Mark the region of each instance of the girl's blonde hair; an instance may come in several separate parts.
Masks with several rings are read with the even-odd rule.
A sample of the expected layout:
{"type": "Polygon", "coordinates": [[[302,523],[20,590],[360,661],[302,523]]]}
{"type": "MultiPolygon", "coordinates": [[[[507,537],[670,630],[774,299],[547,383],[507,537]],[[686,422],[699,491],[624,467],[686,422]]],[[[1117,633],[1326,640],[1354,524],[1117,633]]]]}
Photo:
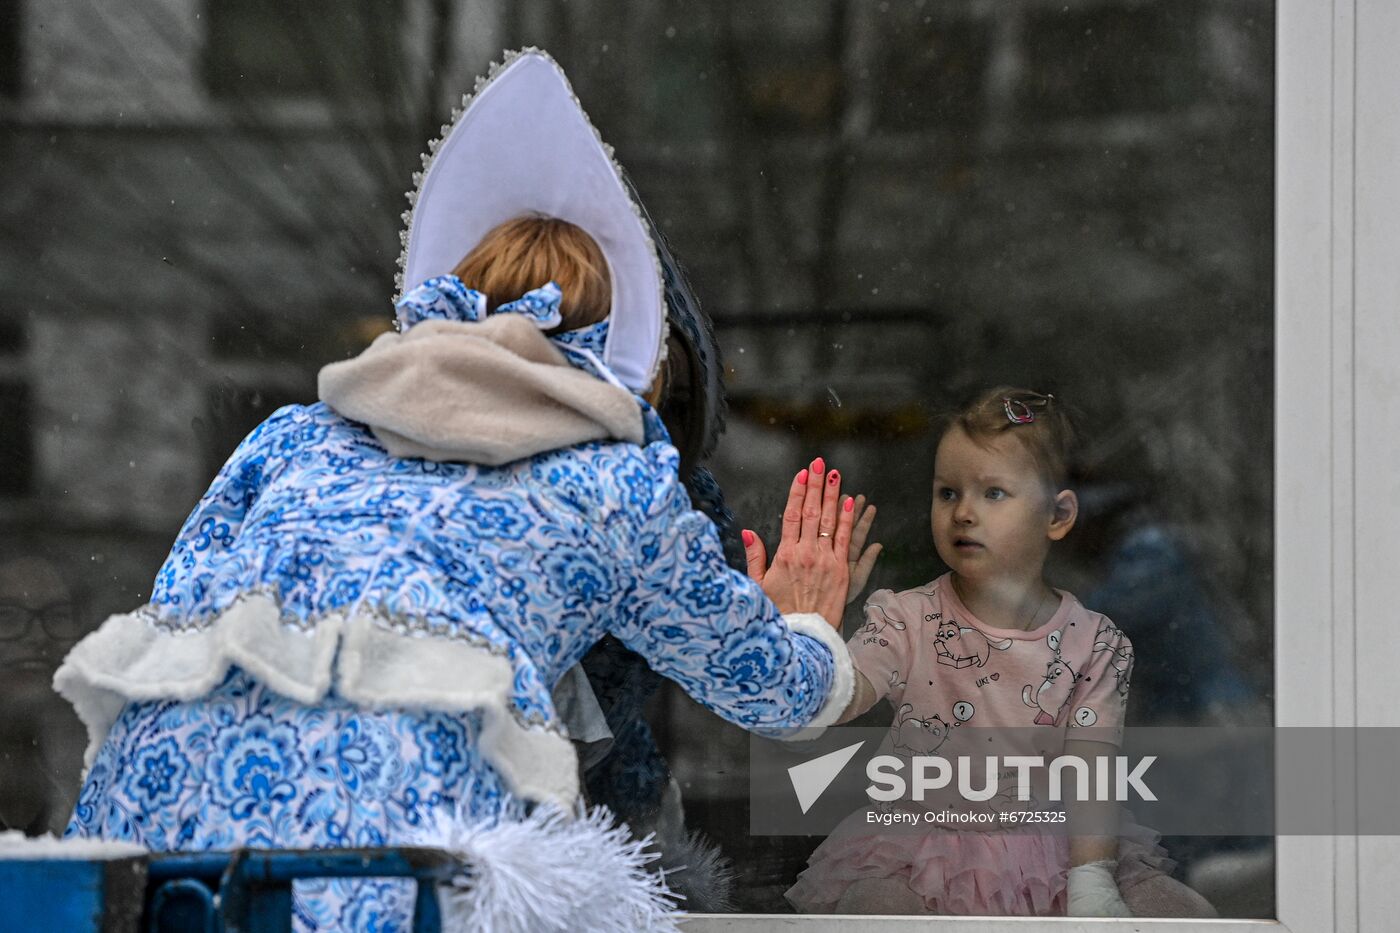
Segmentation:
{"type": "Polygon", "coordinates": [[[1008,432],[1018,439],[1034,460],[1048,486],[1056,490],[1067,488],[1077,452],[1078,436],[1074,423],[1075,416],[1059,398],[1022,388],[1004,385],[988,390],[946,419],[938,437],[939,442],[951,428],[960,428],[975,442],[988,440],[1008,432]]]}
{"type": "Polygon", "coordinates": [[[493,227],[452,271],[468,287],[486,295],[491,310],[553,280],[563,292],[561,311],[563,321],[555,332],[577,329],[606,319],[610,312],[612,288],[608,264],[594,239],[575,223],[539,214],[517,217],[493,227]]]}

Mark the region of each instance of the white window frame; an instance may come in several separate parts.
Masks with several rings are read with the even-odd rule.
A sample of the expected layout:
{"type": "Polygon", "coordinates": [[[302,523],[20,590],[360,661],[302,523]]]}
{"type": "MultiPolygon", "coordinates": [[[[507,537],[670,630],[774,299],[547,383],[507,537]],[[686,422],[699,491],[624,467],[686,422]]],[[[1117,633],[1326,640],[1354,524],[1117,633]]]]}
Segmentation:
{"type": "MultiPolygon", "coordinates": [[[[1392,0],[1277,0],[1276,204],[1275,583],[1276,723],[1280,726],[1400,726],[1400,692],[1393,689],[1400,654],[1400,389],[1400,92],[1400,59],[1392,50],[1400,34],[1400,4],[1392,0]]],[[[1277,920],[1200,921],[695,915],[682,924],[687,933],[735,933],[779,929],[864,933],[925,928],[961,933],[1020,933],[1104,930],[1323,933],[1391,928],[1400,909],[1400,889],[1391,874],[1400,860],[1400,837],[1281,837],[1277,839],[1277,920]]],[[[1331,788],[1319,788],[1318,806],[1329,806],[1331,788]]]]}

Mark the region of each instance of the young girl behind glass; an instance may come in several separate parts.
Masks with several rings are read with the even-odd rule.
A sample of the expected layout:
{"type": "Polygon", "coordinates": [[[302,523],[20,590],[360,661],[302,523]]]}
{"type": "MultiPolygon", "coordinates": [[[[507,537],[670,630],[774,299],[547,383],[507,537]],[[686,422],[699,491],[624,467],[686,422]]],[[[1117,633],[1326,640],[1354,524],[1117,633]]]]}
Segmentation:
{"type": "MultiPolygon", "coordinates": [[[[896,710],[889,743],[897,756],[936,755],[952,762],[964,754],[980,764],[990,751],[983,728],[998,728],[996,754],[1040,756],[1113,753],[1120,742],[1134,653],[1129,639],[1112,621],[1045,581],[1044,568],[1051,546],[1068,535],[1078,518],[1078,499],[1066,482],[1076,436],[1063,404],[1052,396],[1002,386],[986,393],[948,421],[936,447],[931,520],[934,544],[950,572],[923,586],[899,593],[877,590],[866,604],[866,621],[847,645],[856,669],[856,694],[841,721],[863,714],[885,696],[896,710]]],[[[1037,808],[1037,802],[1014,801],[1014,780],[999,782],[1000,794],[985,802],[968,801],[953,792],[919,804],[918,831],[880,831],[895,804],[853,813],[818,849],[786,897],[805,912],[1055,916],[1215,916],[1208,903],[1167,874],[1173,865],[1151,830],[1127,823],[1119,836],[1039,832],[966,829],[973,824],[942,816],[930,826],[928,816],[942,811],[984,814],[1037,808]]]]}

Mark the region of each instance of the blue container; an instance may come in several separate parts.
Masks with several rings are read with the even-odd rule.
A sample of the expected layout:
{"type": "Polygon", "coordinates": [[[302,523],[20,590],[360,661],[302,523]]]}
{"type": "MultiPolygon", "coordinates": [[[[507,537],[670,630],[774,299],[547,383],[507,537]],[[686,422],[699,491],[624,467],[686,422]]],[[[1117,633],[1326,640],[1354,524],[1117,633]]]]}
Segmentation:
{"type": "Polygon", "coordinates": [[[441,917],[436,894],[437,884],[469,873],[453,856],[440,850],[406,847],[390,849],[332,850],[251,850],[123,856],[104,860],[38,858],[0,859],[0,933],[229,933],[286,933],[291,930],[292,884],[299,879],[324,878],[395,877],[417,881],[413,933],[440,933],[441,917]]]}
{"type": "Polygon", "coordinates": [[[143,911],[147,873],[147,859],[141,855],[100,861],[72,859],[0,859],[0,933],[43,931],[82,933],[136,933],[143,911]]]}

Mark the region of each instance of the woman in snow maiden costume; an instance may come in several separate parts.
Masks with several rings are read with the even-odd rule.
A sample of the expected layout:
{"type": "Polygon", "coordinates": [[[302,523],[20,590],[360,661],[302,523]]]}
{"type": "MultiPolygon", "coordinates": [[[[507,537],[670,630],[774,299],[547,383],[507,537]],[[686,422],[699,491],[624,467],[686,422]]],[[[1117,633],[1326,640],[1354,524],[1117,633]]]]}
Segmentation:
{"type": "MultiPolygon", "coordinates": [[[[649,869],[664,872],[668,886],[683,899],[688,911],[725,912],[733,909],[734,870],[715,845],[687,829],[681,791],[656,743],[643,708],[663,681],[642,658],[610,635],[599,641],[556,687],[552,696],[579,753],[585,797],[590,804],[601,804],[626,823],[636,839],[652,835],[651,849],[659,856],[649,869]]],[[[645,208],[643,201],[624,173],[624,179],[647,224],[662,266],[668,337],[663,371],[666,390],[657,410],[679,455],[679,476],[693,504],[715,523],[729,564],[738,569],[746,568],[741,536],[717,482],[703,463],[713,451],[723,427],[725,403],[719,348],[714,333],[664,235],[645,208]]]]}
{"type": "MultiPolygon", "coordinates": [[[[728,720],[764,733],[831,723],[850,700],[853,669],[836,631],[846,596],[850,503],[819,459],[792,482],[781,544],[761,585],[727,567],[713,522],[692,509],[659,418],[636,394],[650,391],[666,334],[655,248],[609,156],[552,59],[531,50],[494,71],[441,142],[421,179],[407,240],[397,333],[383,335],[359,357],[322,370],[318,404],[280,408],[239,446],[185,524],[143,608],[110,619],[71,652],[54,681],[90,728],[89,767],[69,835],[134,840],[153,850],[445,843],[469,853],[476,873],[461,894],[473,928],[625,929],[665,923],[666,893],[637,869],[638,855],[597,817],[565,818],[579,796],[577,759],[549,695],[557,679],[607,632],[728,720]],[[550,279],[492,294],[544,251],[550,279]],[[608,305],[592,324],[586,306],[601,276],[608,305]]],[[[402,883],[321,881],[297,887],[294,918],[301,929],[403,928],[413,897],[402,883]]]]}

